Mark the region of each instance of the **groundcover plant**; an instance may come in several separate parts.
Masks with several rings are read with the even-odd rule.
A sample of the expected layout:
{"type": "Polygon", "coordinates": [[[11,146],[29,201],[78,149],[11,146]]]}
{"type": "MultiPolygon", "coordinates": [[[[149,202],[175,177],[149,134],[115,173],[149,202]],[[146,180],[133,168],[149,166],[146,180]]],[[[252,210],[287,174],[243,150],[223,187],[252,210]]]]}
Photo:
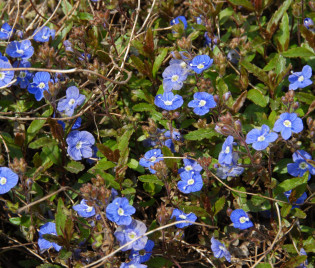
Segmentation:
{"type": "Polygon", "coordinates": [[[282,1],[260,0],[48,0],[9,0],[0,2],[0,267],[76,267],[255,267],[259,268],[286,267],[314,267],[315,254],[315,175],[315,78],[315,2],[310,0],[286,0],[282,1]]]}

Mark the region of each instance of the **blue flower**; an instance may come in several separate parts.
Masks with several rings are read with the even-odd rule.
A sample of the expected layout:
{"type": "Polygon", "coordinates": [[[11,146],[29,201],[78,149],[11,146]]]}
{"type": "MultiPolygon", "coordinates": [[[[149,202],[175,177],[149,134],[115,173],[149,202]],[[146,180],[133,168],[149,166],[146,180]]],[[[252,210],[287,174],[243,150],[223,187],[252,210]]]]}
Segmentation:
{"type": "Polygon", "coordinates": [[[0,31],[0,40],[8,40],[11,36],[13,34],[13,30],[11,26],[7,23],[4,23],[1,28],[0,31]]]}
{"type": "MultiPolygon", "coordinates": [[[[17,82],[14,84],[18,84],[21,86],[19,87],[23,89],[27,88],[30,83],[30,81],[33,77],[33,74],[30,72],[26,70],[22,70],[24,71],[19,71],[19,73],[17,77],[17,82]]],[[[31,67],[31,63],[28,61],[16,61],[13,63],[13,67],[18,67],[16,68],[23,67],[31,67]]]]}
{"type": "Polygon", "coordinates": [[[246,143],[248,144],[252,144],[253,148],[257,150],[263,150],[267,148],[270,142],[274,142],[278,137],[278,134],[274,133],[275,132],[270,132],[270,128],[266,125],[261,125],[263,126],[259,129],[253,129],[247,134],[246,139],[246,143]]]}
{"type": "Polygon", "coordinates": [[[17,41],[10,42],[6,48],[6,52],[10,57],[17,58],[25,60],[29,58],[33,55],[34,51],[34,49],[30,41],[31,40],[23,40],[19,42],[17,41]]]}
{"type": "Polygon", "coordinates": [[[294,163],[291,163],[287,164],[287,169],[289,174],[295,177],[302,177],[306,171],[309,171],[309,179],[311,178],[311,174],[314,175],[315,175],[315,167],[314,167],[305,160],[311,160],[312,158],[312,156],[303,150],[299,150],[292,155],[294,163]]]}
{"type": "Polygon", "coordinates": [[[203,71],[207,69],[212,65],[213,61],[208,55],[196,55],[198,56],[194,57],[190,64],[190,66],[194,72],[195,71],[198,74],[202,73],[203,71]]]}
{"type": "Polygon", "coordinates": [[[288,79],[290,83],[289,88],[291,90],[295,90],[299,88],[304,88],[312,84],[312,82],[310,79],[312,75],[312,69],[309,65],[305,65],[302,70],[302,72],[296,72],[291,75],[290,75],[288,79]]]}
{"type": "Polygon", "coordinates": [[[197,25],[198,24],[199,25],[203,24],[203,19],[201,15],[197,17],[195,17],[197,25]]]}
{"type": "Polygon", "coordinates": [[[175,152],[175,146],[173,142],[173,140],[180,141],[182,140],[181,134],[178,131],[174,130],[172,132],[172,137],[171,139],[171,135],[170,131],[166,131],[164,134],[165,137],[169,139],[165,140],[163,144],[169,148],[170,148],[173,153],[175,152]]]}
{"type": "Polygon", "coordinates": [[[296,113],[285,113],[281,114],[279,119],[276,121],[274,126],[273,131],[277,132],[281,132],[281,135],[284,140],[286,140],[290,138],[292,134],[292,132],[294,133],[298,133],[302,131],[303,129],[303,124],[302,119],[298,117],[296,113]]]}
{"type": "Polygon", "coordinates": [[[162,95],[160,94],[155,97],[155,102],[154,100],[155,105],[163,109],[168,110],[174,110],[182,106],[183,102],[183,98],[179,95],[175,95],[171,92],[166,92],[162,95]]]}
{"type": "Polygon", "coordinates": [[[52,37],[53,40],[55,36],[55,30],[50,28],[46,26],[45,26],[38,31],[38,29],[35,30],[33,34],[36,33],[33,38],[34,38],[35,41],[40,42],[48,42],[50,37],[52,37]]]}
{"type": "Polygon", "coordinates": [[[240,228],[238,229],[244,230],[254,226],[250,219],[249,218],[246,212],[242,209],[237,209],[233,211],[230,216],[231,221],[232,221],[235,228],[240,228]]]}
{"type": "Polygon", "coordinates": [[[87,200],[83,199],[84,200],[81,200],[80,204],[73,206],[73,208],[76,212],[77,210],[78,215],[82,217],[87,218],[94,216],[96,214],[95,210],[96,209],[92,206],[87,205],[87,200]]]}
{"type": "MultiPolygon", "coordinates": [[[[122,246],[129,242],[145,234],[147,229],[147,228],[143,222],[136,220],[132,220],[132,222],[128,225],[119,225],[114,234],[116,238],[119,242],[121,247],[122,246]]],[[[143,236],[143,237],[139,239],[131,244],[123,248],[122,251],[126,251],[130,249],[132,249],[136,251],[142,250],[145,246],[147,242],[148,238],[147,236],[143,236]]]]}
{"type": "Polygon", "coordinates": [[[73,85],[66,90],[66,99],[60,100],[58,104],[57,109],[59,112],[64,114],[67,116],[72,116],[76,107],[82,105],[85,100],[85,96],[79,93],[79,89],[73,85]]]}
{"type": "Polygon", "coordinates": [[[192,171],[190,172],[184,172],[180,173],[181,180],[177,182],[178,189],[182,192],[187,194],[192,192],[196,192],[201,190],[203,186],[203,181],[201,175],[192,171]]]}
{"type": "Polygon", "coordinates": [[[228,60],[232,63],[236,65],[237,64],[238,64],[240,57],[240,52],[238,48],[234,49],[232,49],[228,52],[227,57],[228,60]]]}
{"type": "MultiPolygon", "coordinates": [[[[194,222],[197,220],[197,216],[193,213],[192,212],[188,214],[187,214],[182,211],[178,209],[174,209],[172,214],[171,217],[172,218],[176,217],[176,221],[180,221],[185,220],[189,221],[194,222]]],[[[183,228],[187,226],[191,225],[191,223],[181,223],[174,225],[179,228],[183,228]]]]}
{"type": "Polygon", "coordinates": [[[240,166],[232,164],[230,165],[223,165],[220,167],[218,167],[216,175],[220,178],[222,179],[226,179],[228,177],[237,177],[241,175],[244,171],[244,168],[240,166]]]}
{"type": "Polygon", "coordinates": [[[139,164],[144,167],[149,168],[150,172],[155,175],[156,171],[152,169],[152,167],[156,163],[163,160],[163,155],[160,149],[152,149],[145,153],[144,157],[140,159],[139,164]]]}
{"type": "MultiPolygon", "coordinates": [[[[12,80],[14,76],[14,71],[0,71],[0,87],[3,87],[9,84],[12,80]]],[[[0,59],[0,68],[12,68],[11,64],[7,61],[5,61],[0,59]]]]}
{"type": "Polygon", "coordinates": [[[88,158],[92,157],[93,153],[92,146],[94,145],[95,141],[95,140],[92,134],[86,131],[82,131],[74,130],[74,131],[70,132],[66,140],[68,147],[67,151],[70,156],[73,160],[80,160],[83,158],[88,158]]]}
{"type": "Polygon", "coordinates": [[[121,263],[120,268],[145,268],[148,266],[143,264],[136,262],[138,261],[133,260],[127,263],[121,263]]]}
{"type": "Polygon", "coordinates": [[[138,263],[142,263],[148,261],[150,258],[152,254],[153,246],[154,248],[154,243],[152,240],[148,240],[143,250],[139,251],[131,250],[131,252],[129,256],[129,258],[133,260],[138,263]]]}
{"type": "Polygon", "coordinates": [[[188,107],[194,108],[194,113],[201,116],[204,115],[210,111],[210,108],[212,108],[216,107],[216,102],[215,102],[213,97],[211,94],[204,92],[198,92],[194,94],[194,100],[193,100],[188,103],[188,107]]]}
{"type": "Polygon", "coordinates": [[[1,51],[0,54],[0,60],[7,62],[9,62],[8,58],[2,55],[1,51]]]}
{"type": "Polygon", "coordinates": [[[205,42],[205,46],[211,47],[212,43],[212,39],[209,37],[208,32],[205,32],[204,34],[205,42]]]}
{"type": "Polygon", "coordinates": [[[50,82],[51,78],[49,73],[47,72],[37,72],[34,77],[33,80],[33,82],[29,84],[28,89],[28,90],[30,93],[35,95],[35,99],[38,101],[40,101],[44,96],[43,92],[45,91],[49,91],[49,86],[48,82],[50,82]]]}
{"type": "Polygon", "coordinates": [[[136,211],[134,207],[130,205],[128,199],[124,197],[116,197],[106,208],[106,215],[108,219],[114,222],[118,225],[128,225],[131,223],[132,219],[130,215],[134,214],[136,211]]]}
{"type": "Polygon", "coordinates": [[[305,18],[303,22],[304,26],[308,29],[312,31],[315,31],[314,21],[310,18],[305,18]]]}
{"type": "Polygon", "coordinates": [[[81,61],[88,61],[86,62],[90,61],[91,57],[91,54],[87,53],[81,53],[81,55],[77,58],[81,61]]]}
{"type": "Polygon", "coordinates": [[[184,25],[184,29],[186,29],[188,25],[185,17],[183,16],[179,16],[177,17],[172,20],[171,19],[170,25],[175,25],[180,23],[181,21],[184,25]]]}
{"type": "Polygon", "coordinates": [[[225,257],[225,259],[229,262],[231,262],[231,255],[224,245],[213,237],[211,239],[211,249],[213,252],[214,253],[214,257],[219,258],[225,257]]]}
{"type": "MultiPolygon", "coordinates": [[[[294,268],[307,268],[308,262],[306,258],[305,262],[302,263],[298,266],[294,268]]],[[[302,248],[300,250],[300,254],[303,255],[307,256],[307,255],[306,251],[302,248]]]]}
{"type": "Polygon", "coordinates": [[[60,250],[62,247],[57,244],[53,242],[49,242],[49,241],[43,238],[43,235],[48,234],[57,236],[56,226],[55,223],[51,222],[48,222],[40,227],[39,232],[39,234],[38,245],[41,251],[43,251],[51,248],[53,246],[56,251],[60,251],[60,250]]]}
{"type": "Polygon", "coordinates": [[[172,64],[166,68],[162,74],[163,80],[163,86],[164,92],[169,92],[172,90],[179,90],[183,87],[183,83],[187,78],[187,71],[179,64],[172,64]]]}
{"type": "Polygon", "coordinates": [[[192,171],[196,173],[200,173],[202,171],[202,167],[201,166],[197,161],[191,159],[187,159],[187,158],[183,160],[184,164],[184,168],[180,168],[178,171],[179,174],[183,172],[192,172],[192,171]]]}
{"type": "Polygon", "coordinates": [[[73,47],[72,49],[72,44],[69,40],[65,40],[63,43],[63,44],[65,47],[65,51],[74,52],[73,47]]]}
{"type": "MultiPolygon", "coordinates": [[[[294,203],[297,205],[293,205],[292,208],[299,208],[301,204],[303,204],[307,197],[307,195],[305,191],[297,200],[292,203],[294,203]]],[[[292,192],[292,190],[290,190],[284,193],[284,194],[287,198],[290,203],[290,196],[292,192]]]]}
{"type": "Polygon", "coordinates": [[[233,136],[228,136],[226,140],[225,141],[222,146],[222,150],[219,155],[218,160],[218,162],[222,165],[229,165],[232,163],[233,155],[233,143],[234,139],[233,136]]]}
{"type": "Polygon", "coordinates": [[[4,167],[0,167],[0,194],[4,194],[8,192],[14,187],[17,185],[18,181],[18,175],[11,170],[10,168],[4,167]]]}

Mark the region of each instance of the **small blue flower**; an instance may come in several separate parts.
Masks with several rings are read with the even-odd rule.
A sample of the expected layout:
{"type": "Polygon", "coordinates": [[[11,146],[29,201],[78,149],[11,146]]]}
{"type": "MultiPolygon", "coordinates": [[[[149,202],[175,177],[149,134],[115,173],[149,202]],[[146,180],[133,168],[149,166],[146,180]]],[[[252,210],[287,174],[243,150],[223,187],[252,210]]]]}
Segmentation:
{"type": "Polygon", "coordinates": [[[82,105],[85,100],[85,96],[81,94],[80,93],[78,88],[74,86],[70,86],[66,91],[66,99],[60,100],[58,104],[57,109],[59,112],[64,114],[67,116],[72,116],[76,107],[82,105]]]}
{"type": "Polygon", "coordinates": [[[7,23],[4,23],[1,28],[0,31],[0,40],[8,40],[11,36],[13,34],[13,30],[11,26],[7,23]]]}
{"type": "MultiPolygon", "coordinates": [[[[293,205],[292,208],[299,208],[301,204],[303,204],[307,197],[307,195],[305,191],[297,200],[292,203],[294,203],[297,205],[293,205]]],[[[286,192],[283,194],[287,197],[288,201],[290,201],[289,199],[292,192],[292,190],[290,190],[286,192]]]]}
{"type": "Polygon", "coordinates": [[[65,40],[63,43],[63,44],[65,47],[65,51],[74,52],[73,47],[72,49],[72,44],[69,40],[65,40]]]}
{"type": "Polygon", "coordinates": [[[56,224],[52,222],[48,222],[40,227],[39,232],[39,234],[38,245],[41,251],[44,251],[51,248],[53,246],[56,251],[60,251],[62,247],[57,244],[53,242],[49,242],[49,241],[43,238],[43,235],[48,234],[57,236],[56,225],[56,224]]]}
{"type": "Polygon", "coordinates": [[[88,61],[86,62],[90,61],[91,57],[91,54],[87,53],[81,53],[81,55],[77,58],[81,61],[88,61]]]}
{"type": "Polygon", "coordinates": [[[202,72],[210,67],[213,63],[213,59],[212,59],[207,55],[196,55],[198,56],[194,57],[190,64],[190,66],[194,72],[195,71],[198,74],[202,73],[202,72]]]}
{"type": "Polygon", "coordinates": [[[224,245],[213,237],[211,239],[211,250],[213,251],[215,259],[216,258],[220,258],[225,257],[225,259],[229,262],[231,262],[231,255],[224,245]]]}
{"type": "Polygon", "coordinates": [[[191,159],[187,159],[187,158],[183,160],[184,164],[184,168],[180,168],[178,171],[179,174],[183,172],[192,172],[192,171],[196,173],[200,173],[202,171],[202,167],[201,166],[197,161],[191,159]]]}
{"type": "Polygon", "coordinates": [[[180,141],[182,140],[181,134],[178,131],[174,130],[172,132],[172,137],[171,139],[171,135],[170,131],[166,131],[164,134],[165,137],[168,138],[168,139],[164,141],[163,145],[168,146],[166,147],[170,148],[173,153],[175,152],[175,146],[173,142],[173,140],[180,141]]]}
{"type": "MultiPolygon", "coordinates": [[[[307,268],[308,264],[308,262],[306,258],[305,262],[302,263],[298,266],[294,268],[307,268]]],[[[307,255],[306,251],[302,248],[300,250],[300,254],[303,255],[307,256],[307,255]]]]}
{"type": "Polygon", "coordinates": [[[171,92],[166,92],[162,95],[160,94],[155,97],[155,102],[154,100],[155,105],[163,109],[168,110],[174,110],[182,106],[183,102],[183,98],[179,95],[175,95],[171,92]]]}
{"type": "Polygon", "coordinates": [[[309,179],[311,178],[311,174],[314,175],[315,175],[315,167],[314,167],[305,160],[311,160],[312,158],[312,156],[305,151],[303,150],[299,150],[292,155],[294,163],[291,163],[287,164],[287,169],[289,174],[295,177],[302,177],[306,171],[309,171],[309,179]]]}
{"type": "Polygon", "coordinates": [[[291,137],[292,133],[298,133],[302,131],[303,129],[303,124],[302,119],[298,117],[296,113],[285,113],[281,114],[279,119],[276,121],[274,126],[273,131],[277,132],[281,132],[281,135],[284,140],[288,140],[291,137]]]}
{"type": "Polygon", "coordinates": [[[19,42],[17,41],[10,42],[6,48],[6,52],[10,57],[17,58],[25,60],[29,58],[33,55],[34,51],[34,49],[30,41],[31,40],[23,40],[19,42]]]}
{"type": "Polygon", "coordinates": [[[241,175],[244,171],[244,168],[240,166],[231,164],[233,165],[224,165],[220,167],[218,167],[216,175],[220,178],[222,179],[226,179],[228,177],[237,177],[241,175]]]}
{"type": "Polygon", "coordinates": [[[179,90],[183,87],[183,83],[187,78],[187,71],[179,64],[172,64],[166,68],[162,74],[163,80],[163,86],[164,92],[169,92],[172,90],[179,90]]]}
{"type": "MultiPolygon", "coordinates": [[[[182,211],[178,209],[174,209],[172,214],[171,217],[172,218],[176,217],[176,221],[180,221],[185,220],[189,221],[194,222],[197,220],[197,216],[193,213],[192,212],[187,214],[182,211]]],[[[181,223],[174,225],[179,228],[183,228],[187,226],[191,225],[191,223],[181,223]]]]}
{"type": "Polygon", "coordinates": [[[236,65],[237,64],[238,64],[240,57],[240,52],[238,48],[234,49],[232,49],[228,52],[227,57],[228,60],[232,63],[236,65]]]}
{"type": "MultiPolygon", "coordinates": [[[[9,84],[12,80],[14,76],[14,71],[0,71],[0,87],[3,87],[9,84]]],[[[7,61],[5,61],[0,59],[0,68],[12,68],[11,64],[7,61]]]]}
{"type": "Polygon", "coordinates": [[[312,69],[309,65],[305,65],[302,70],[302,72],[296,72],[291,75],[290,75],[288,79],[290,83],[289,88],[289,90],[295,90],[299,88],[304,88],[312,84],[312,82],[310,79],[312,75],[312,69]]]}
{"type": "Polygon", "coordinates": [[[51,78],[49,73],[47,72],[37,72],[33,78],[33,82],[28,85],[28,90],[30,93],[35,95],[35,99],[38,101],[40,101],[44,96],[43,92],[45,91],[49,91],[49,86],[48,82],[50,82],[51,78]]]}
{"type": "Polygon", "coordinates": [[[53,40],[55,36],[55,30],[50,28],[46,26],[45,26],[38,31],[38,29],[35,30],[33,34],[36,33],[33,38],[34,38],[35,41],[40,42],[48,42],[50,37],[52,37],[53,40]]]}
{"type": "Polygon", "coordinates": [[[118,225],[128,225],[131,223],[132,219],[130,215],[134,214],[136,211],[134,207],[130,205],[128,199],[124,197],[116,197],[106,208],[106,215],[108,219],[114,222],[118,225]]]}
{"type": "Polygon", "coordinates": [[[304,26],[308,29],[312,31],[315,31],[314,21],[310,18],[305,18],[303,22],[304,26]]]}
{"type": "MultiPolygon", "coordinates": [[[[119,242],[121,247],[122,246],[131,241],[145,234],[147,229],[147,228],[143,222],[136,220],[132,220],[131,224],[127,225],[119,225],[114,234],[116,238],[119,242]]],[[[130,249],[132,249],[136,251],[142,250],[145,246],[147,244],[148,238],[147,236],[143,236],[143,237],[139,239],[131,244],[123,248],[122,251],[126,251],[130,249]]]]}
{"type": "Polygon", "coordinates": [[[144,167],[149,168],[150,172],[155,175],[156,171],[152,169],[152,167],[156,163],[163,160],[163,155],[160,149],[152,149],[145,153],[144,157],[140,159],[139,164],[144,167]]]}
{"type": "MultiPolygon", "coordinates": [[[[33,74],[30,72],[26,70],[23,70],[22,72],[21,70],[17,76],[17,82],[14,84],[18,84],[21,86],[19,87],[23,89],[27,88],[30,83],[31,79],[33,78],[33,74]]],[[[13,67],[19,68],[20,67],[31,67],[31,63],[28,61],[16,61],[13,63],[13,67]]]]}
{"type": "Polygon", "coordinates": [[[208,32],[205,32],[204,36],[205,40],[205,46],[207,46],[211,48],[212,43],[212,39],[209,37],[208,32]]]}
{"type": "Polygon", "coordinates": [[[252,222],[249,218],[246,212],[242,209],[237,209],[233,211],[230,216],[231,221],[232,221],[235,228],[240,228],[238,229],[244,230],[254,226],[252,222]]]}
{"type": "Polygon", "coordinates": [[[18,175],[11,170],[10,168],[4,167],[0,167],[0,194],[4,194],[8,192],[14,187],[17,185],[18,181],[18,175]]]}
{"type": "Polygon", "coordinates": [[[203,24],[203,19],[201,15],[197,17],[195,17],[197,25],[198,24],[199,25],[203,24]]]}
{"type": "Polygon", "coordinates": [[[214,100],[213,96],[211,94],[204,92],[198,92],[194,94],[194,100],[193,100],[188,103],[188,107],[194,108],[194,113],[201,116],[204,115],[210,111],[210,109],[216,107],[217,104],[216,103],[214,100]]]}
{"type": "Polygon", "coordinates": [[[127,263],[121,263],[120,268],[145,268],[148,266],[143,264],[136,262],[138,261],[133,260],[127,263]]]}
{"type": "Polygon", "coordinates": [[[233,155],[233,143],[234,139],[233,136],[228,136],[226,140],[225,141],[222,146],[222,150],[219,155],[218,160],[218,162],[222,165],[229,165],[232,163],[233,155]]]}
{"type": "Polygon", "coordinates": [[[92,134],[86,131],[82,131],[74,130],[74,131],[70,132],[66,140],[68,147],[67,151],[68,153],[72,159],[77,161],[82,159],[83,158],[88,158],[92,157],[93,153],[93,151],[91,147],[95,144],[95,140],[92,134]]]}
{"type": "Polygon", "coordinates": [[[93,206],[90,206],[86,204],[87,200],[83,199],[84,200],[81,200],[80,204],[73,206],[73,208],[76,212],[77,210],[78,215],[82,217],[87,218],[94,216],[96,214],[95,209],[93,206]]]}
{"type": "Polygon", "coordinates": [[[153,246],[154,248],[154,243],[152,240],[148,240],[143,250],[139,251],[137,251],[131,250],[131,252],[129,256],[129,258],[133,260],[138,263],[142,263],[148,261],[150,258],[152,254],[153,246]]]}
{"type": "Polygon", "coordinates": [[[1,51],[0,53],[0,60],[4,61],[5,62],[9,62],[8,58],[2,55],[1,51]]]}
{"type": "Polygon", "coordinates": [[[201,190],[203,186],[203,181],[201,175],[192,171],[190,172],[184,172],[180,173],[181,180],[177,182],[178,189],[182,192],[187,194],[192,192],[196,192],[201,190]]]}
{"type": "Polygon", "coordinates": [[[253,129],[247,134],[246,139],[246,143],[248,144],[252,144],[252,147],[256,150],[263,150],[267,148],[269,144],[269,143],[273,142],[278,138],[278,134],[274,133],[275,132],[270,132],[270,128],[266,125],[261,125],[263,126],[259,129],[253,129]]]}
{"type": "MultiPolygon", "coordinates": [[[[77,129],[81,127],[82,119],[81,117],[78,117],[73,125],[71,129],[73,130],[77,129]]],[[[65,126],[66,126],[64,121],[58,120],[57,122],[62,126],[63,130],[65,130],[65,126]]]]}
{"type": "Polygon", "coordinates": [[[171,27],[173,25],[179,24],[181,21],[184,25],[184,29],[186,29],[188,25],[187,22],[186,18],[183,16],[179,16],[175,18],[170,22],[171,27]]]}

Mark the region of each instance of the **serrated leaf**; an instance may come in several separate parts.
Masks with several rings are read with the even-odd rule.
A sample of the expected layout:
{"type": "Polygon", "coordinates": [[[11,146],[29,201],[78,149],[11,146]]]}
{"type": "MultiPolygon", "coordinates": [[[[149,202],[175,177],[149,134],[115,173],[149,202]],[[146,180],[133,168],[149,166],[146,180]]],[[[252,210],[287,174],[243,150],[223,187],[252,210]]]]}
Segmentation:
{"type": "Polygon", "coordinates": [[[261,106],[262,107],[266,107],[266,106],[268,102],[265,97],[262,93],[262,92],[255,88],[248,91],[247,98],[252,101],[257,105],[261,106]]]}
{"type": "Polygon", "coordinates": [[[55,218],[56,228],[57,234],[63,236],[63,231],[65,230],[65,226],[67,218],[67,213],[65,213],[66,208],[65,207],[62,198],[60,198],[58,199],[57,212],[55,218]]]}
{"type": "Polygon", "coordinates": [[[40,148],[44,146],[55,145],[57,145],[57,142],[53,139],[49,137],[44,137],[40,138],[33,142],[29,144],[29,148],[32,149],[36,149],[40,148]]]}
{"type": "Polygon", "coordinates": [[[241,61],[241,64],[246,70],[254,75],[261,81],[266,85],[270,84],[269,83],[269,78],[267,74],[267,73],[257,66],[249,62],[245,61],[241,61]]]}
{"type": "Polygon", "coordinates": [[[163,181],[159,180],[156,175],[143,175],[138,177],[141,182],[144,182],[156,184],[163,186],[164,186],[164,185],[163,181]]]}
{"type": "Polygon", "coordinates": [[[68,171],[72,173],[77,174],[85,169],[85,167],[82,163],[74,161],[69,161],[71,162],[68,162],[66,166],[64,168],[68,171]]]}
{"type": "Polygon", "coordinates": [[[203,139],[210,139],[215,136],[219,136],[218,135],[214,130],[215,129],[200,129],[192,131],[191,132],[186,135],[185,134],[185,139],[188,140],[197,140],[199,141],[203,139]]]}
{"type": "Polygon", "coordinates": [[[126,130],[123,134],[123,135],[118,138],[118,146],[117,146],[119,150],[121,153],[122,154],[127,148],[129,144],[129,140],[134,131],[134,128],[130,128],[130,126],[129,125],[129,129],[126,130]]]}
{"type": "Polygon", "coordinates": [[[214,208],[214,215],[216,215],[218,213],[224,208],[226,199],[225,200],[225,196],[222,196],[222,197],[218,199],[215,203],[214,208]]]}
{"type": "Polygon", "coordinates": [[[306,173],[302,176],[304,177],[298,177],[290,179],[288,179],[282,182],[275,188],[274,193],[276,195],[280,194],[293,189],[305,183],[307,183],[308,179],[308,172],[304,172],[306,173]]]}
{"type": "Polygon", "coordinates": [[[295,47],[297,48],[292,48],[286,51],[282,52],[282,54],[284,57],[295,58],[314,57],[315,55],[314,51],[312,51],[304,47],[295,47]]]}
{"type": "Polygon", "coordinates": [[[300,92],[298,92],[295,94],[298,100],[298,101],[303,102],[309,105],[314,101],[315,101],[315,95],[310,93],[300,92]]]}
{"type": "Polygon", "coordinates": [[[281,51],[286,51],[288,48],[290,36],[289,22],[289,18],[287,12],[285,12],[282,18],[280,26],[278,31],[275,36],[276,41],[279,49],[281,51]]]}
{"type": "Polygon", "coordinates": [[[168,51],[168,48],[164,48],[162,51],[156,58],[153,65],[152,72],[153,77],[156,78],[156,75],[163,61],[167,55],[168,51]]]}

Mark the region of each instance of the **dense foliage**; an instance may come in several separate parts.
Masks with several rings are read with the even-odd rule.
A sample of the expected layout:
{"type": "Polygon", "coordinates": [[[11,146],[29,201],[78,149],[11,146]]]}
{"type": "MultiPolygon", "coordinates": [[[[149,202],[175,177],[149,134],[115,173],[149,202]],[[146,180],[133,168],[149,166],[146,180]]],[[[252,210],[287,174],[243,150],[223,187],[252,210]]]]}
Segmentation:
{"type": "Polygon", "coordinates": [[[44,0],[0,1],[1,26],[0,35],[0,192],[0,263],[5,267],[258,267],[315,267],[314,183],[315,167],[315,93],[315,5],[314,1],[229,0],[225,1],[203,0],[144,0],[44,0]]]}

